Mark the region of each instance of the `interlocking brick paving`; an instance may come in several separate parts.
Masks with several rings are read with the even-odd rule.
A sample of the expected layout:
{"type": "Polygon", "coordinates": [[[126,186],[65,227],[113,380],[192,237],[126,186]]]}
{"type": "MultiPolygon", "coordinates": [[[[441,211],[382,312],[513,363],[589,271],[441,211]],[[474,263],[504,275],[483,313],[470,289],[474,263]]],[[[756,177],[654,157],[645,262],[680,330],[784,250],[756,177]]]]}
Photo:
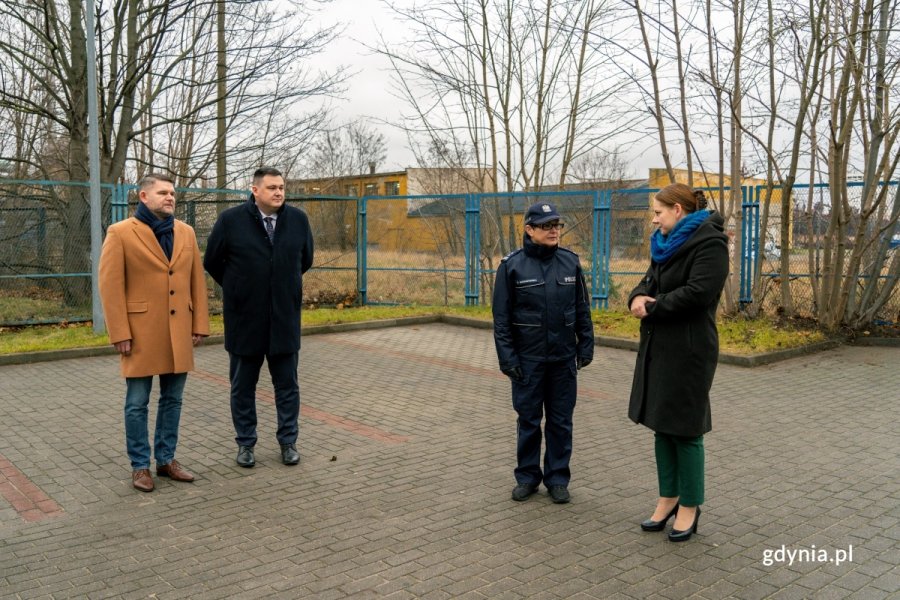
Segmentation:
{"type": "Polygon", "coordinates": [[[222,346],[201,347],[186,387],[178,459],[199,477],[193,485],[158,478],[156,491],[146,495],[132,490],[122,424],[123,383],[115,356],[0,367],[0,472],[18,474],[57,507],[54,517],[31,521],[5,495],[0,498],[0,597],[315,598],[890,598],[900,590],[900,437],[898,349],[846,347],[753,369],[720,365],[713,391],[713,432],[707,436],[707,499],[697,536],[685,544],[670,544],[662,533],[642,533],[636,524],[649,515],[656,497],[652,433],[625,417],[635,354],[598,347],[595,362],[579,374],[570,505],[553,505],[544,491],[523,504],[510,501],[515,445],[515,420],[507,380],[498,372],[491,331],[438,324],[305,336],[300,361],[302,410],[299,467],[281,465],[267,370],[260,379],[257,467],[237,468],[228,397],[228,358],[222,346]],[[853,562],[777,561],[774,551],[825,550],[831,558],[853,546],[853,562]]]}

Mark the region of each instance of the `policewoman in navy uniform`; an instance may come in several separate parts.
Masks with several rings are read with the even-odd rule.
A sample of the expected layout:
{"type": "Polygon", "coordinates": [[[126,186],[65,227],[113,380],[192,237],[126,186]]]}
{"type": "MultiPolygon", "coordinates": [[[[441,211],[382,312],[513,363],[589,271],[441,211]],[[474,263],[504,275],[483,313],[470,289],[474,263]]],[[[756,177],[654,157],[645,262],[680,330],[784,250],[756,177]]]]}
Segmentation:
{"type": "Polygon", "coordinates": [[[527,209],[524,222],[524,246],[503,258],[497,271],[493,299],[494,337],[501,371],[511,379],[513,406],[518,416],[516,485],[512,493],[513,500],[524,501],[536,492],[543,481],[554,503],[569,503],[570,460],[572,449],[573,414],[577,395],[577,371],[593,360],[594,340],[589,297],[578,256],[559,244],[563,223],[555,205],[539,202],[527,209]],[[545,412],[546,448],[542,471],[540,459],[542,436],[541,423],[545,412]]]}

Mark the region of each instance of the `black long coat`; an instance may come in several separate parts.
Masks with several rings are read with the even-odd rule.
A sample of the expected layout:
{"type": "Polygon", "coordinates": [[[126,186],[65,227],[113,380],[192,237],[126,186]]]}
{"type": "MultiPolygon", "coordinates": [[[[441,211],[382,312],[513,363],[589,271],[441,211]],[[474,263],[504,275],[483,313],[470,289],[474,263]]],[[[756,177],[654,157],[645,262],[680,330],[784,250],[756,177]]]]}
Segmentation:
{"type": "Polygon", "coordinates": [[[648,295],[657,300],[647,305],[648,315],[641,321],[640,340],[629,406],[629,418],[657,432],[678,436],[695,437],[712,430],[709,394],[718,360],[718,336],[715,320],[717,305],[729,271],[727,238],[723,231],[723,218],[714,211],[675,254],[662,265],[653,261],[641,282],[630,294],[629,306],[636,295],[648,295]]]}
{"type": "Polygon", "coordinates": [[[300,347],[300,322],[302,298],[302,276],[313,264],[313,237],[306,214],[300,209],[286,205],[279,209],[275,226],[274,243],[270,244],[258,209],[252,196],[249,201],[221,213],[208,239],[203,266],[223,289],[225,333],[225,349],[231,353],[239,355],[283,354],[297,352],[300,347]]]}

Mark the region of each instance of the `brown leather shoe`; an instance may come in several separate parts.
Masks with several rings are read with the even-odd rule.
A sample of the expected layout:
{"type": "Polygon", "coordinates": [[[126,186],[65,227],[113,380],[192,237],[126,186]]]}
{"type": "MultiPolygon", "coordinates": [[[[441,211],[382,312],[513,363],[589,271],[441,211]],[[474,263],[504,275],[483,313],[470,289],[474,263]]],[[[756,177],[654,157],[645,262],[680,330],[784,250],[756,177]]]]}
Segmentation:
{"type": "Polygon", "coordinates": [[[133,487],[138,490],[144,492],[151,492],[154,488],[154,483],[150,473],[149,469],[134,470],[132,475],[133,483],[133,487]]]}
{"type": "Polygon", "coordinates": [[[183,468],[174,458],[169,464],[163,465],[157,465],[157,475],[160,476],[168,477],[175,481],[190,482],[194,481],[195,478],[193,474],[183,468]]]}

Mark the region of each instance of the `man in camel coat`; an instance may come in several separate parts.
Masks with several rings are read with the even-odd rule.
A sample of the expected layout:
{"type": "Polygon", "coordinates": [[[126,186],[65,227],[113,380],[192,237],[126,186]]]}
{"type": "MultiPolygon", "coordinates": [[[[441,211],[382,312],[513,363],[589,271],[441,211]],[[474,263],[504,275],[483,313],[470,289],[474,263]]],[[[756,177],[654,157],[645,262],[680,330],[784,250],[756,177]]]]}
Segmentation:
{"type": "Polygon", "coordinates": [[[193,347],[209,334],[207,290],[200,254],[194,231],[189,225],[174,219],[175,201],[174,183],[166,175],[150,174],[139,182],[139,204],[134,216],[109,227],[102,250],[99,267],[99,286],[110,341],[120,354],[122,373],[126,381],[124,414],[127,452],[132,466],[132,482],[135,489],[145,492],[155,489],[150,472],[150,449],[148,431],[148,408],[153,376],[159,376],[160,393],[154,438],[154,452],[157,474],[178,481],[193,481],[194,477],[175,460],[183,390],[188,372],[194,368],[193,347]]]}

